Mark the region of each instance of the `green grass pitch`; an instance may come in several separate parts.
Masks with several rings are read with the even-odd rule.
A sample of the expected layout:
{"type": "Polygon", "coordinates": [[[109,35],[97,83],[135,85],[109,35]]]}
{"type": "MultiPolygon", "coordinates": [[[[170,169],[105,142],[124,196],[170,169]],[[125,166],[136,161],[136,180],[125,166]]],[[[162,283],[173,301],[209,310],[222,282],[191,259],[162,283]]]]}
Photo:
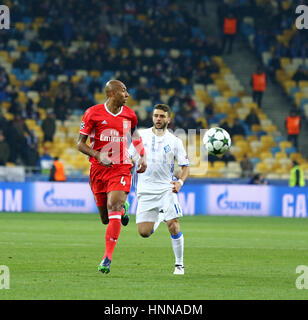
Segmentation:
{"type": "Polygon", "coordinates": [[[157,232],[147,239],[141,238],[137,233],[134,215],[127,227],[123,227],[114,253],[110,274],[102,274],[96,270],[104,251],[104,236],[106,227],[101,224],[97,214],[0,213],[0,265],[8,265],[10,272],[10,289],[0,289],[0,299],[101,299],[106,300],[121,299],[143,300],[152,299],[173,299],[204,300],[225,299],[308,299],[308,290],[300,290],[296,288],[296,266],[301,265],[308,265],[308,219],[299,219],[248,217],[185,216],[181,220],[181,229],[185,238],[185,276],[173,275],[174,258],[169,234],[165,225],[161,224],[157,232]]]}

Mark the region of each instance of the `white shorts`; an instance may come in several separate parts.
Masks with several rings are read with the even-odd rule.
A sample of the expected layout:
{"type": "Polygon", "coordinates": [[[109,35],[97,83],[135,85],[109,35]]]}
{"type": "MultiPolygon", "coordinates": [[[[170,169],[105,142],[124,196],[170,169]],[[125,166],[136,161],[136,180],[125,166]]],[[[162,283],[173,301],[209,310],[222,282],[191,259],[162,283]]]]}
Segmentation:
{"type": "Polygon", "coordinates": [[[160,219],[166,221],[181,217],[183,215],[181,206],[179,204],[177,195],[170,190],[161,194],[157,195],[151,194],[152,195],[146,194],[138,195],[138,203],[136,215],[136,223],[147,222],[156,222],[160,219]]]}

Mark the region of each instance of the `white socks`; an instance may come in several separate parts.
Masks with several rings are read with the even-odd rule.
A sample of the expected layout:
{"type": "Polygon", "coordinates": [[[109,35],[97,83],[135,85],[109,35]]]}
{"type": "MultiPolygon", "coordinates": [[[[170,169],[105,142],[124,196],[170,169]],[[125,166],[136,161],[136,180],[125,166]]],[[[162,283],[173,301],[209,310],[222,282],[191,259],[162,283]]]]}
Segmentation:
{"type": "Polygon", "coordinates": [[[183,262],[184,244],[184,237],[181,231],[176,235],[171,235],[172,245],[175,257],[175,265],[179,265],[183,266],[183,262]]]}

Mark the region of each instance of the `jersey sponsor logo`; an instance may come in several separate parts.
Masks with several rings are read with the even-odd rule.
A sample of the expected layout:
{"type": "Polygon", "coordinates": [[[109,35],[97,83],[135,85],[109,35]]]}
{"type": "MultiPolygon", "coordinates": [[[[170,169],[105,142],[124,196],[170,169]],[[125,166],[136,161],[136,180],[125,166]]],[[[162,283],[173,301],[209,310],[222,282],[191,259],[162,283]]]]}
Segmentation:
{"type": "Polygon", "coordinates": [[[100,141],[109,142],[122,142],[124,141],[124,137],[120,136],[119,132],[116,130],[112,129],[110,130],[106,130],[100,134],[100,141]]]}

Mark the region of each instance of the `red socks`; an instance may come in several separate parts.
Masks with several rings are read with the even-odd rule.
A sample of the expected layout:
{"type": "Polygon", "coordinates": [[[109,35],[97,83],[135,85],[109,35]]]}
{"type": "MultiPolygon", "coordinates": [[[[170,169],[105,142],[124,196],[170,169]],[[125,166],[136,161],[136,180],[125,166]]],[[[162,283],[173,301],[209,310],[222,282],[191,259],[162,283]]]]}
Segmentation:
{"type": "Polygon", "coordinates": [[[103,258],[103,259],[107,256],[110,260],[112,259],[112,255],[121,230],[121,220],[122,212],[116,211],[112,211],[114,212],[109,212],[108,216],[109,220],[109,223],[106,230],[105,237],[105,243],[106,241],[105,248],[105,254],[103,258]]]}

